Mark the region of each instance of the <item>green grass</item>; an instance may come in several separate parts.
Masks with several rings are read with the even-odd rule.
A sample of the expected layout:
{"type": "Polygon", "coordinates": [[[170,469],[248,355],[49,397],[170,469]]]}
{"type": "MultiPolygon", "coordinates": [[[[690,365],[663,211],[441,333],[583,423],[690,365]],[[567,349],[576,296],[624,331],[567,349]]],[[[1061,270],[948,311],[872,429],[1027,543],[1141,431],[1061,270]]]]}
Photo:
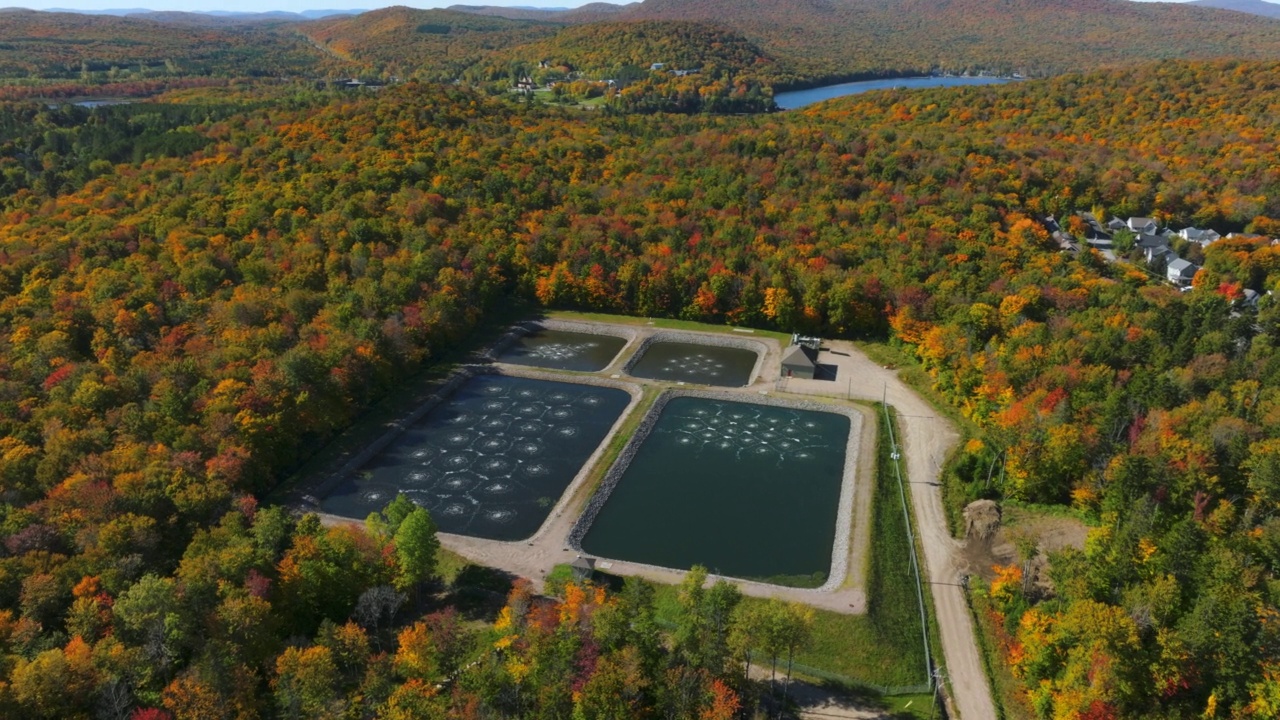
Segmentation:
{"type": "Polygon", "coordinates": [[[911,548],[908,538],[907,518],[903,515],[902,496],[891,453],[889,428],[882,406],[877,406],[878,432],[875,493],[872,510],[871,560],[867,591],[869,618],[882,646],[895,649],[894,664],[903,669],[894,674],[900,679],[888,684],[906,685],[928,682],[915,574],[911,570],[911,548]]]}
{"type": "Polygon", "coordinates": [[[562,320],[577,320],[614,323],[620,325],[647,326],[664,329],[719,333],[748,338],[771,338],[777,340],[785,345],[790,343],[791,335],[773,331],[754,329],[749,333],[734,332],[734,326],[721,325],[681,320],[624,316],[606,314],[556,310],[547,312],[547,317],[562,320]]]}
{"type": "Polygon", "coordinates": [[[470,562],[461,556],[443,547],[439,547],[436,555],[437,569],[437,574],[446,585],[453,585],[459,574],[470,562]]]}

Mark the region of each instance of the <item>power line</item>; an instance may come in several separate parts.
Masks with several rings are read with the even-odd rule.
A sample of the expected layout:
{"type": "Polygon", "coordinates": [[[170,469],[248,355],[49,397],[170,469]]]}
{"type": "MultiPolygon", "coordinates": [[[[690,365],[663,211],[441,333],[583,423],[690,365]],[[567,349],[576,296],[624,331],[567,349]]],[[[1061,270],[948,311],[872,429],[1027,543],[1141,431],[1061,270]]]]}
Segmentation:
{"type": "Polygon", "coordinates": [[[893,430],[893,422],[888,412],[886,384],[882,398],[882,408],[891,444],[891,457],[900,492],[900,497],[908,538],[912,570],[917,588],[917,595],[921,624],[922,638],[925,655],[926,673],[930,686],[934,687],[935,679],[927,628],[927,617],[923,597],[922,584],[916,550],[916,543],[905,494],[905,489],[900,470],[900,455],[893,430]]]}

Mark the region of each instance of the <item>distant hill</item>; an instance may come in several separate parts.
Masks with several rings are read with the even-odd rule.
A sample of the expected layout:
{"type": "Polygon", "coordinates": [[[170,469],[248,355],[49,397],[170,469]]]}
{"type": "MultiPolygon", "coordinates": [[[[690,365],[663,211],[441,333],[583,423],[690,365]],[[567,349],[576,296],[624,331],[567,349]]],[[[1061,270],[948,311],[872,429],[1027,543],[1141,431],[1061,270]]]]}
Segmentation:
{"type": "Polygon", "coordinates": [[[153,15],[179,14],[184,15],[196,15],[225,18],[236,18],[249,20],[269,18],[294,21],[317,19],[334,15],[353,15],[361,13],[363,9],[336,10],[332,9],[307,10],[298,12],[276,11],[254,12],[230,11],[156,11],[144,8],[82,9],[51,8],[45,12],[93,15],[131,16],[142,17],[153,15]]]}
{"type": "Polygon", "coordinates": [[[514,19],[539,20],[568,23],[580,23],[604,21],[618,18],[624,13],[637,7],[640,3],[618,4],[595,2],[575,8],[547,8],[492,6],[452,5],[447,10],[483,15],[503,17],[514,19]]]}
{"type": "Polygon", "coordinates": [[[622,14],[621,19],[675,19],[717,22],[738,31],[778,58],[791,58],[807,75],[937,70],[990,70],[1041,75],[1167,58],[1250,57],[1280,58],[1280,24],[1218,9],[1167,3],[1145,3],[1123,0],[757,0],[648,0],[622,14]]]}
{"type": "Polygon", "coordinates": [[[462,73],[493,51],[513,47],[554,34],[561,26],[552,23],[521,20],[444,10],[420,10],[404,7],[393,7],[364,13],[353,17],[328,18],[295,26],[315,43],[341,58],[400,77],[419,76],[425,79],[447,81],[460,77],[462,73]]]}
{"type": "Polygon", "coordinates": [[[300,13],[277,11],[255,13],[215,11],[208,12],[158,11],[142,11],[125,15],[135,18],[170,24],[187,25],[207,27],[228,27],[244,25],[257,25],[293,23],[335,16],[354,16],[364,11],[358,10],[341,11],[335,10],[320,10],[300,13]]]}
{"type": "Polygon", "coordinates": [[[1258,0],[1194,0],[1186,4],[1229,10],[1272,18],[1280,18],[1280,4],[1258,0]]]}
{"type": "Polygon", "coordinates": [[[17,10],[5,13],[0,29],[0,78],[36,78],[90,81],[202,76],[311,76],[331,60],[294,33],[273,32],[252,27],[226,28],[165,23],[131,17],[17,10]]]}
{"type": "Polygon", "coordinates": [[[718,69],[735,73],[750,71],[757,74],[766,73],[775,60],[746,38],[729,30],[707,24],[684,21],[634,21],[570,26],[547,38],[493,53],[481,67],[481,72],[491,75],[502,68],[518,64],[534,67],[542,63],[552,67],[564,67],[594,78],[614,77],[621,68],[631,65],[645,70],[655,63],[662,63],[669,70],[718,69]]]}
{"type": "MultiPolygon", "coordinates": [[[[1213,7],[1191,7],[1197,4],[1145,3],[1122,0],[647,0],[629,5],[594,4],[566,12],[531,11],[497,7],[455,7],[462,12],[579,24],[605,21],[682,20],[711,23],[733,29],[797,71],[797,78],[878,75],[931,71],[989,71],[1045,75],[1159,59],[1230,57],[1280,58],[1280,24],[1264,23],[1213,7]]],[[[1203,3],[1232,3],[1267,10],[1280,7],[1260,0],[1198,0],[1203,3]]]]}

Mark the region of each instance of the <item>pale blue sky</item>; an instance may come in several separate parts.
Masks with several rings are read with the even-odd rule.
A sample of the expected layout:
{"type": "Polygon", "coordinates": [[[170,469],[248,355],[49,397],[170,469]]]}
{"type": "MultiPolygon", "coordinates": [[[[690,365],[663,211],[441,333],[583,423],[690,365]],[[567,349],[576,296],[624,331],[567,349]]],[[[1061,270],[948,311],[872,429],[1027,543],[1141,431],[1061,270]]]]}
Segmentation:
{"type": "MultiPolygon", "coordinates": [[[[314,9],[370,9],[395,5],[404,5],[421,8],[444,7],[455,4],[493,5],[502,6],[576,7],[593,0],[406,0],[402,2],[388,2],[384,0],[212,0],[206,3],[183,0],[0,0],[0,7],[9,6],[37,9],[60,8],[74,10],[94,10],[128,8],[143,8],[155,10],[217,11],[242,11],[259,12],[267,10],[298,11],[314,9]]],[[[629,0],[605,0],[621,4],[629,0]]]]}
{"type": "Polygon", "coordinates": [[[314,9],[370,9],[399,5],[421,8],[444,7],[456,4],[507,6],[576,7],[594,0],[406,0],[402,1],[374,0],[210,0],[206,2],[192,2],[188,0],[0,0],[0,7],[21,7],[36,9],[58,8],[72,10],[91,10],[144,8],[154,10],[213,11],[236,11],[259,12],[273,10],[297,12],[314,9]]]}

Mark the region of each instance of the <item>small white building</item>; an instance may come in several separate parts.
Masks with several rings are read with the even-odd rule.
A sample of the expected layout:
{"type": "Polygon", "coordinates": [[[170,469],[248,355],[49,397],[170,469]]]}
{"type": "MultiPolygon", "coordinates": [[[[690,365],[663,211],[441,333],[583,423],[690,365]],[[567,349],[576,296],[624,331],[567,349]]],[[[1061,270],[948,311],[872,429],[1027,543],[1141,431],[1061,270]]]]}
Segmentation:
{"type": "Polygon", "coordinates": [[[1189,286],[1196,273],[1200,270],[1200,267],[1184,259],[1178,258],[1169,261],[1166,270],[1168,280],[1178,286],[1189,286]]]}

